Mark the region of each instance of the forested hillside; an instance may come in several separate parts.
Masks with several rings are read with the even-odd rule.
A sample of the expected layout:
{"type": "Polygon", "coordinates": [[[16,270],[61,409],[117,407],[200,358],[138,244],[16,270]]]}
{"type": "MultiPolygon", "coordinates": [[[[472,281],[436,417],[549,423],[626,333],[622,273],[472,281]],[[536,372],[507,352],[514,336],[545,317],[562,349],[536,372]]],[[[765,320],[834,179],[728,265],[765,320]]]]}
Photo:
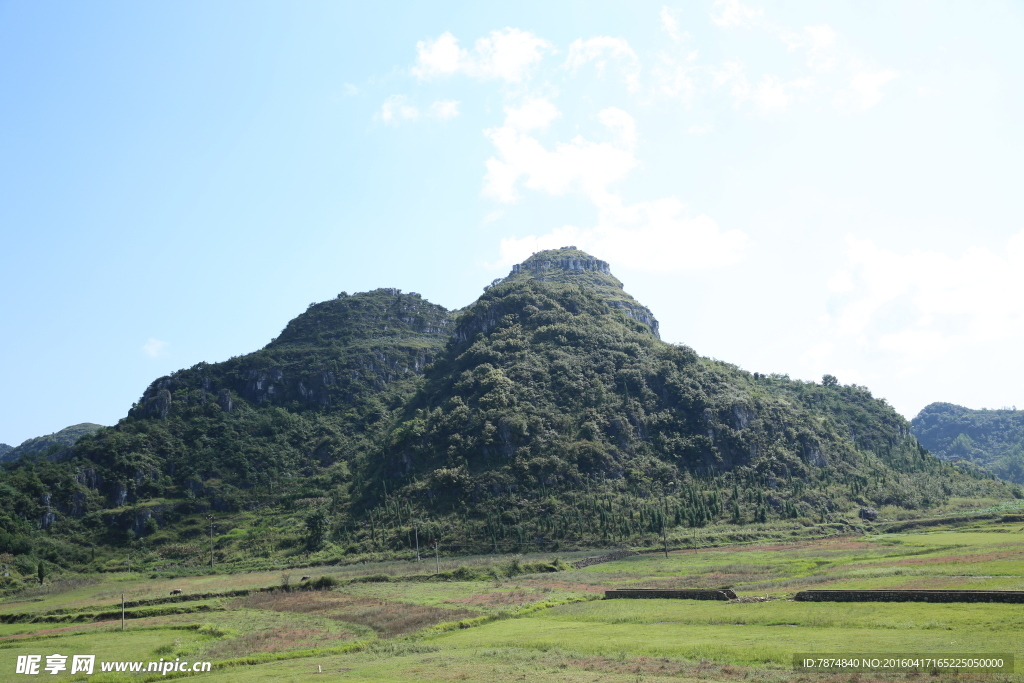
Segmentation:
{"type": "Polygon", "coordinates": [[[15,448],[0,443],[0,462],[13,461],[27,455],[54,454],[74,444],[81,437],[88,434],[92,434],[101,429],[102,425],[91,423],[83,423],[67,427],[52,434],[28,439],[15,448]]]}
{"type": "Polygon", "coordinates": [[[924,408],[912,421],[913,434],[930,450],[941,459],[949,461],[966,461],[1009,481],[1024,485],[1024,410],[1008,409],[991,410],[987,409],[975,410],[948,403],[932,403],[924,408]]]}
{"type": "Polygon", "coordinates": [[[263,349],[219,363],[202,363],[154,381],[124,419],[52,457],[33,456],[5,465],[0,476],[0,548],[23,573],[39,560],[78,570],[114,570],[131,551],[140,565],[171,572],[207,563],[201,542],[212,521],[217,531],[216,560],[242,567],[277,562],[325,562],[443,542],[448,551],[502,551],[637,543],[710,525],[732,528],[790,520],[809,526],[864,506],[924,509],[961,496],[1013,497],[1019,489],[935,459],[913,437],[905,420],[863,387],[793,381],[784,375],[752,373],[660,340],[653,314],[625,292],[607,264],[573,248],[536,253],[458,314],[397,290],[381,289],[313,304],[263,349]]]}

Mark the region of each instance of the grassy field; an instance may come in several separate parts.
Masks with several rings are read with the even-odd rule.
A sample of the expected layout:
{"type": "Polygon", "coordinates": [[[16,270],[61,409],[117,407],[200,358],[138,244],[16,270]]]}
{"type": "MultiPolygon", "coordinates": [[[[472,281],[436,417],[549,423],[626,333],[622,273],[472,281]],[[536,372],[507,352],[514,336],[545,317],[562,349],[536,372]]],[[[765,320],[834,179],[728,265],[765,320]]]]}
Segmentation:
{"type": "MultiPolygon", "coordinates": [[[[213,662],[212,672],[193,674],[203,681],[301,681],[329,677],[369,681],[605,681],[682,680],[832,681],[847,683],[877,679],[1024,680],[1023,674],[835,674],[797,674],[791,668],[793,652],[829,654],[1013,653],[1024,674],[1024,604],[812,603],[792,601],[792,594],[806,588],[935,588],[1024,590],[1024,525],[995,518],[891,534],[803,539],[789,543],[757,544],[642,554],[577,570],[519,573],[553,557],[474,557],[446,560],[440,568],[451,580],[431,580],[434,562],[393,562],[166,579],[124,573],[65,580],[6,599],[0,606],[0,630],[0,680],[18,680],[14,672],[18,655],[95,654],[98,660],[154,661],[182,659],[213,662]],[[604,589],[624,587],[729,587],[742,598],[735,602],[675,600],[601,600],[604,589]],[[302,574],[333,579],[330,590],[299,590],[302,574]],[[153,601],[131,608],[126,630],[121,630],[119,612],[122,592],[128,600],[153,601]],[[174,588],[184,591],[184,602],[162,602],[174,588]]],[[[157,680],[158,674],[97,673],[91,676],[61,672],[52,679],[108,682],[157,680]]],[[[568,562],[595,552],[561,555],[568,562]]]]}

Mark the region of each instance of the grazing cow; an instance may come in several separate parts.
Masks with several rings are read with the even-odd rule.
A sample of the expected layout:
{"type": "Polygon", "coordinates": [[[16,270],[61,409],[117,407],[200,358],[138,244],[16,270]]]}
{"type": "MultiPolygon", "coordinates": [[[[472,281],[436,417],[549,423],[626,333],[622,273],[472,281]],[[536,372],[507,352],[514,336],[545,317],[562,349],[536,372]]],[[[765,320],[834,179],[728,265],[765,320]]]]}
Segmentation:
{"type": "Polygon", "coordinates": [[[182,594],[182,590],[180,589],[173,589],[169,592],[171,596],[178,595],[182,594]]]}
{"type": "Polygon", "coordinates": [[[304,581],[308,580],[312,578],[310,575],[306,575],[301,577],[300,581],[304,581]]]}

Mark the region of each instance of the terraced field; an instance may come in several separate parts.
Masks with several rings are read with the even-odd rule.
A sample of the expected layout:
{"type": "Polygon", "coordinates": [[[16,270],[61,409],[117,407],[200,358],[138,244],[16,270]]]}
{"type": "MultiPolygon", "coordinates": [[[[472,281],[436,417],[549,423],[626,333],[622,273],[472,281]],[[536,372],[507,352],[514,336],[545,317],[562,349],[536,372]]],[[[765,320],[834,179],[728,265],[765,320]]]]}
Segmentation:
{"type": "MultiPolygon", "coordinates": [[[[806,603],[789,599],[802,588],[859,588],[1024,590],[1024,525],[990,519],[920,532],[803,540],[789,544],[753,545],[641,554],[576,570],[564,564],[584,554],[519,558],[480,557],[446,561],[435,578],[433,563],[402,562],[168,579],[122,574],[80,579],[5,600],[0,606],[0,680],[13,680],[18,655],[95,654],[98,661],[210,661],[211,672],[192,674],[204,681],[323,680],[323,676],[364,681],[486,680],[575,681],[708,680],[833,680],[841,682],[915,677],[920,674],[796,674],[791,667],[793,653],[1011,653],[1024,663],[1024,604],[806,603]],[[718,588],[731,586],[741,599],[731,602],[680,600],[601,600],[608,588],[718,588]],[[121,593],[131,602],[124,632],[119,618],[121,593]],[[301,590],[323,576],[322,590],[301,590]],[[173,589],[183,590],[182,601],[169,601],[173,589]]],[[[47,679],[100,681],[155,680],[166,676],[143,673],[70,674],[66,670],[47,679]]],[[[1022,674],[929,674],[928,679],[1022,680],[1022,674]]]]}

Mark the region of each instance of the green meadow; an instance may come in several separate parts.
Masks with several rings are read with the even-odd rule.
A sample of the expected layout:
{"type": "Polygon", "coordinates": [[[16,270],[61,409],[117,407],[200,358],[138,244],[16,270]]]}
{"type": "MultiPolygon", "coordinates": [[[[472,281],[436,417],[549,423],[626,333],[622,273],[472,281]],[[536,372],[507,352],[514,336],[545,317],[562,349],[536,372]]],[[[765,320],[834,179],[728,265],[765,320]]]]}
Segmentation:
{"type": "MultiPolygon", "coordinates": [[[[791,600],[800,589],[880,588],[1024,590],[1024,525],[1004,516],[888,534],[825,537],[816,539],[645,553],[580,569],[564,564],[594,553],[506,557],[486,556],[417,562],[394,562],[171,578],[122,573],[64,579],[8,598],[0,604],[0,680],[19,680],[14,667],[19,655],[95,654],[98,661],[209,660],[213,671],[186,675],[205,681],[295,681],[333,679],[369,681],[621,681],[662,680],[855,681],[874,680],[1024,680],[1022,674],[800,674],[792,671],[793,653],[898,655],[1007,653],[1016,656],[1018,673],[1024,670],[1024,604],[814,603],[791,600]],[[730,588],[741,598],[731,602],[680,600],[603,600],[608,588],[730,588]],[[124,631],[120,629],[120,595],[130,602],[124,631]],[[184,600],[168,601],[171,590],[182,590],[184,600]],[[324,577],[318,590],[303,589],[324,577]]],[[[46,675],[48,679],[110,682],[155,680],[187,674],[101,673],[46,675]]]]}

